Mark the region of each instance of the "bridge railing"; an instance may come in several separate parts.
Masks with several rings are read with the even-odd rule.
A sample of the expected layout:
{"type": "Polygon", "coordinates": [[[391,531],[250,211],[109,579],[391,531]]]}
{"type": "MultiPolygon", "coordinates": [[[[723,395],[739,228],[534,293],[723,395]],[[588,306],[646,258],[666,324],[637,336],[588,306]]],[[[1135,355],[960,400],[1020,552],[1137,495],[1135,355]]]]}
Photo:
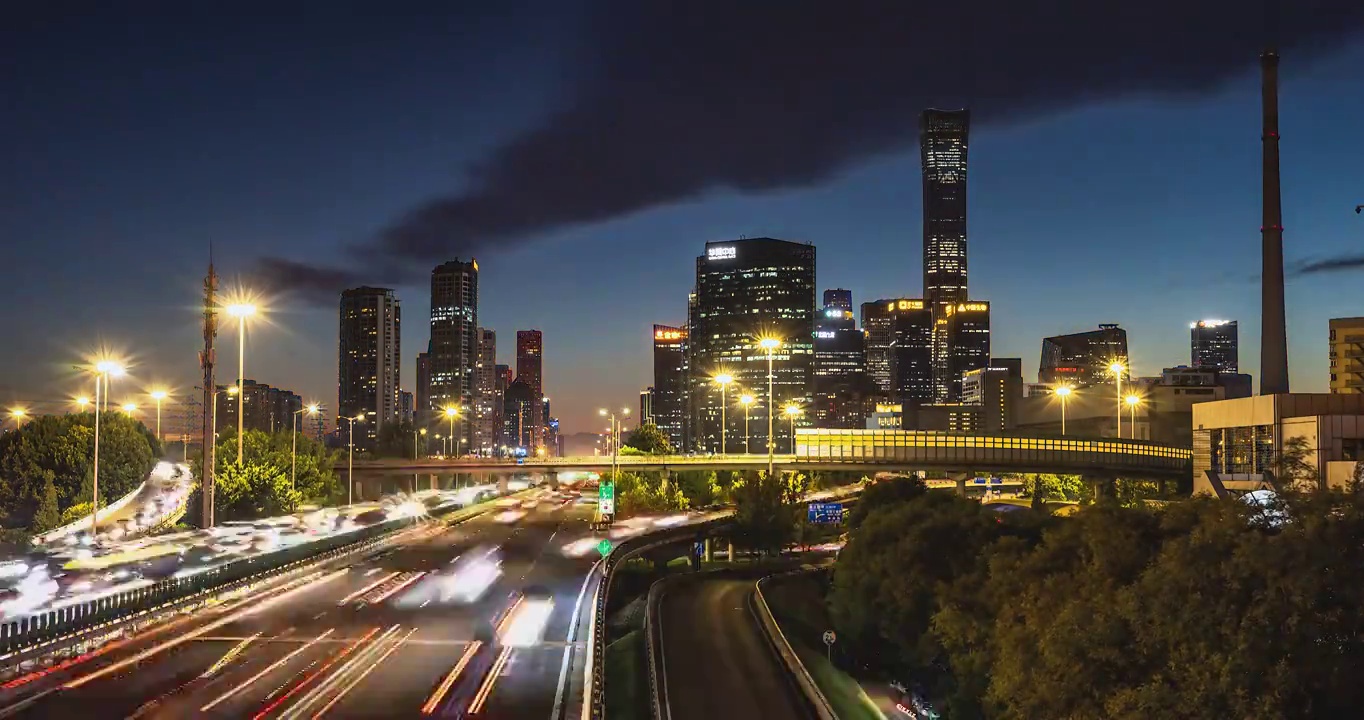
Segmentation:
{"type": "Polygon", "coordinates": [[[761,625],[765,634],[776,649],[789,674],[793,677],[808,703],[813,707],[819,720],[839,720],[837,715],[828,699],[815,681],[813,677],[792,646],[770,609],[763,592],[763,584],[775,576],[770,576],[756,581],[754,591],[754,602],[761,625]]]}

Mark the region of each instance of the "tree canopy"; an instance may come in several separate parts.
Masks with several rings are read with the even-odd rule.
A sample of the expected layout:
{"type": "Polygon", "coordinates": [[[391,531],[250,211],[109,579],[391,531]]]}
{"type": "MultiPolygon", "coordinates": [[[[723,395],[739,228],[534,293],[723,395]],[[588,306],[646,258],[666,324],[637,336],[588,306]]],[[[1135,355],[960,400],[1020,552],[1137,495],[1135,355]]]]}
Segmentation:
{"type": "MultiPolygon", "coordinates": [[[[19,429],[0,436],[0,519],[6,527],[45,530],[59,525],[64,513],[74,506],[90,502],[93,490],[94,413],[36,416],[19,429]]],[[[120,412],[100,413],[100,505],[119,498],[138,487],[152,470],[160,453],[160,446],[153,434],[138,421],[120,412]]]]}
{"type": "MultiPolygon", "coordinates": [[[[243,436],[243,468],[236,467],[237,447],[235,429],[230,429],[220,434],[215,451],[215,512],[217,521],[248,520],[280,514],[303,503],[330,505],[345,501],[345,488],[333,468],[340,453],[301,433],[297,437],[296,486],[291,491],[290,484],[294,439],[288,431],[273,433],[248,429],[243,436]]],[[[190,501],[188,520],[197,523],[201,504],[197,491],[190,501]]],[[[202,478],[202,453],[191,458],[191,467],[197,482],[202,478]]]]}
{"type": "Polygon", "coordinates": [[[644,423],[628,434],[623,445],[637,450],[644,454],[657,455],[670,454],[674,451],[666,434],[661,431],[654,423],[644,423]]]}
{"type": "Polygon", "coordinates": [[[1364,600],[1364,586],[1356,580],[1364,565],[1364,496],[1357,492],[1282,493],[1278,506],[1288,521],[1276,526],[1254,522],[1255,509],[1240,502],[1201,498],[1154,507],[1105,502],[1065,519],[1028,512],[1001,514],[947,493],[928,493],[869,509],[837,560],[829,604],[841,642],[863,670],[921,687],[946,716],[972,718],[1317,718],[1350,717],[1364,701],[1364,617],[1356,610],[1364,600]]]}
{"type": "Polygon", "coordinates": [[[764,554],[778,554],[786,547],[797,540],[798,527],[807,507],[801,500],[813,487],[812,479],[801,473],[782,473],[769,477],[765,471],[750,471],[736,477],[728,491],[735,506],[735,543],[737,547],[764,554]]]}
{"type": "Polygon", "coordinates": [[[614,477],[615,489],[616,517],[621,519],[637,515],[659,514],[685,510],[691,505],[676,483],[664,483],[661,475],[650,473],[617,472],[614,477]]]}

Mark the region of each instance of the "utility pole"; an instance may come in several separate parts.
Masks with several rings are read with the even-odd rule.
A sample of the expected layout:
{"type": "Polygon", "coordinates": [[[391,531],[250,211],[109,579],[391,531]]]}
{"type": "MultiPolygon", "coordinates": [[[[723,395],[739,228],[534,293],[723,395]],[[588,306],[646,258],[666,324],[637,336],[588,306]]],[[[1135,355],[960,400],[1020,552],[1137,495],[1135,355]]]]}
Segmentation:
{"type": "Polygon", "coordinates": [[[218,312],[216,301],[217,278],[213,263],[212,250],[210,245],[210,259],[207,276],[204,281],[204,298],[203,317],[204,349],[199,356],[203,374],[203,408],[202,439],[203,457],[201,473],[202,516],[201,523],[202,528],[212,528],[215,524],[215,507],[214,503],[215,487],[214,471],[215,467],[215,422],[211,410],[216,390],[214,370],[215,359],[214,340],[217,334],[218,312]]]}

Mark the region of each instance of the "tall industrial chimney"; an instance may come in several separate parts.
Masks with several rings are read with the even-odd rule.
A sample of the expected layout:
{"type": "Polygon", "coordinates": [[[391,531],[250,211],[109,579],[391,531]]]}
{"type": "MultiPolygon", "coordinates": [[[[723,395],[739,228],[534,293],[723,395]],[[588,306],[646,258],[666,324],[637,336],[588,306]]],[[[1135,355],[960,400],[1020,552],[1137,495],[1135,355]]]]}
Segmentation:
{"type": "Polygon", "coordinates": [[[1262,136],[1262,285],[1260,395],[1289,393],[1285,307],[1282,215],[1281,211],[1277,84],[1278,54],[1271,49],[1261,54],[1263,127],[1262,136]]]}

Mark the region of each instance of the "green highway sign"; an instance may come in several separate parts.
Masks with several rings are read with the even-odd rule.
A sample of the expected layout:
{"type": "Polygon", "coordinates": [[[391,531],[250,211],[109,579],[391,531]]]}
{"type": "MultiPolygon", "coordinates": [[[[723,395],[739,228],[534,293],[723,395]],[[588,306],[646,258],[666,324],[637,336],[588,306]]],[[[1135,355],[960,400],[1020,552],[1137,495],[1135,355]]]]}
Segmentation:
{"type": "Polygon", "coordinates": [[[613,547],[612,542],[608,539],[603,539],[597,544],[597,549],[600,555],[605,556],[610,553],[613,547]]]}
{"type": "Polygon", "coordinates": [[[610,482],[601,482],[599,486],[599,500],[614,499],[614,483],[610,482]]]}

